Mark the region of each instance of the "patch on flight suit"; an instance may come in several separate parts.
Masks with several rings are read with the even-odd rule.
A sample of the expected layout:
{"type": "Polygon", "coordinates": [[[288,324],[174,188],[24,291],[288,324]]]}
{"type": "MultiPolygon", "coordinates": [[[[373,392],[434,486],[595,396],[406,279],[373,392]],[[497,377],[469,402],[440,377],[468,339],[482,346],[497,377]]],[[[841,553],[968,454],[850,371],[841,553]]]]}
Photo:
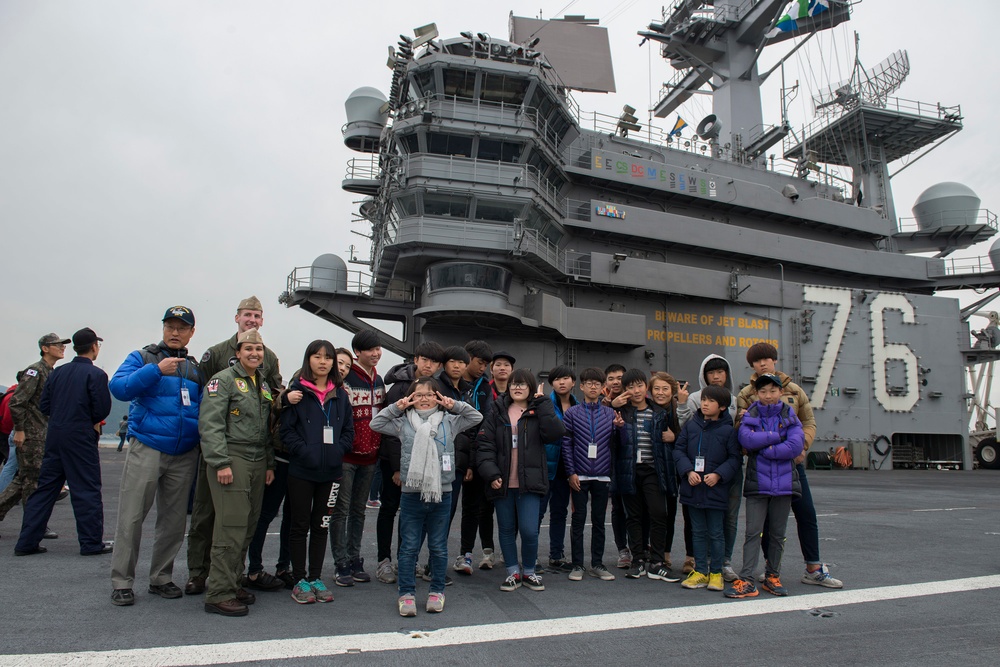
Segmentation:
{"type": "Polygon", "coordinates": [[[29,377],[33,377],[37,376],[37,371],[34,369],[28,369],[25,371],[25,375],[29,377]]]}
{"type": "Polygon", "coordinates": [[[238,361],[237,356],[233,356],[229,359],[229,363],[228,361],[230,367],[234,366],[238,361]]]}
{"type": "Polygon", "coordinates": [[[219,385],[219,379],[212,379],[206,386],[206,390],[209,394],[214,395],[217,393],[219,385]]]}
{"type": "Polygon", "coordinates": [[[200,363],[207,363],[210,359],[212,354],[208,351],[206,351],[203,355],[201,359],[200,363]]]}
{"type": "Polygon", "coordinates": [[[268,401],[272,401],[272,395],[269,387],[266,382],[262,382],[261,393],[264,398],[268,401]]]}
{"type": "Polygon", "coordinates": [[[234,409],[230,411],[230,414],[236,416],[240,416],[240,411],[238,408],[234,408],[234,409]]]}
{"type": "Polygon", "coordinates": [[[235,378],[235,384],[238,390],[243,393],[248,393],[249,389],[247,382],[242,378],[235,378]]]}

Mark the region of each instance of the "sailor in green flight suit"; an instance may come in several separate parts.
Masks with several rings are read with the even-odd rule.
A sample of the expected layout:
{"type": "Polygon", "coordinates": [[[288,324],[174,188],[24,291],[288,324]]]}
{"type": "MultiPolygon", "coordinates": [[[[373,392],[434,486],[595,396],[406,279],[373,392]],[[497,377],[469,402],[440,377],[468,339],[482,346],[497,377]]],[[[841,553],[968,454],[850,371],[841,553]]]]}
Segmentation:
{"type": "Polygon", "coordinates": [[[202,452],[207,468],[206,481],[211,494],[215,515],[210,569],[205,607],[206,612],[230,616],[245,616],[254,596],[241,588],[244,561],[249,543],[256,529],[264,487],[274,480],[274,456],[269,425],[273,397],[271,388],[260,370],[265,354],[262,338],[256,329],[252,329],[239,334],[236,351],[237,363],[213,376],[205,388],[199,418],[202,452]]]}

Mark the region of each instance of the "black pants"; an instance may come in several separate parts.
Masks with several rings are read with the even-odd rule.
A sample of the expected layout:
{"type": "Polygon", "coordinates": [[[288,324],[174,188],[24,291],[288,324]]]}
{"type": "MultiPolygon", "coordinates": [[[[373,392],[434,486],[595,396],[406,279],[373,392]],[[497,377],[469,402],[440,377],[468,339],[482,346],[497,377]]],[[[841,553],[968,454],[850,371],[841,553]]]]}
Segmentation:
{"type": "Polygon", "coordinates": [[[684,525],[684,530],[685,556],[692,558],[694,557],[693,544],[693,533],[688,505],[682,505],[682,509],[684,525]]]}
{"type": "Polygon", "coordinates": [[[334,482],[315,482],[288,475],[287,502],[289,508],[290,518],[288,545],[293,577],[297,581],[304,579],[311,581],[321,578],[323,564],[325,556],[329,521],[335,501],[334,482]],[[309,559],[308,576],[306,571],[307,535],[308,535],[308,555],[309,559]]]}
{"type": "MultiPolygon", "coordinates": [[[[377,550],[377,558],[379,562],[387,558],[391,560],[391,546],[394,527],[399,509],[401,492],[401,487],[393,481],[393,472],[388,461],[380,460],[379,464],[382,478],[381,501],[376,524],[377,550]]],[[[397,534],[397,554],[399,546],[399,538],[397,534]]]]}
{"type": "Polygon", "coordinates": [[[572,491],[573,510],[571,524],[571,552],[573,565],[582,567],[584,563],[584,530],[586,521],[588,498],[591,502],[592,539],[591,544],[591,567],[603,564],[603,557],[605,541],[605,525],[610,483],[593,480],[580,481],[580,491],[572,491]]]}
{"type": "Polygon", "coordinates": [[[653,563],[663,563],[666,544],[667,514],[665,494],[661,488],[654,466],[647,463],[636,464],[634,477],[635,493],[631,495],[623,495],[623,501],[626,517],[626,527],[630,547],[634,559],[646,559],[653,563]],[[646,554],[647,539],[643,534],[643,524],[642,517],[644,511],[648,513],[650,522],[649,543],[651,549],[650,553],[646,554]]]}
{"type": "Polygon", "coordinates": [[[486,486],[484,480],[474,471],[472,480],[463,483],[462,494],[461,540],[460,555],[471,553],[474,547],[477,531],[479,535],[482,548],[494,549],[494,509],[493,504],[486,496],[486,486]]]}

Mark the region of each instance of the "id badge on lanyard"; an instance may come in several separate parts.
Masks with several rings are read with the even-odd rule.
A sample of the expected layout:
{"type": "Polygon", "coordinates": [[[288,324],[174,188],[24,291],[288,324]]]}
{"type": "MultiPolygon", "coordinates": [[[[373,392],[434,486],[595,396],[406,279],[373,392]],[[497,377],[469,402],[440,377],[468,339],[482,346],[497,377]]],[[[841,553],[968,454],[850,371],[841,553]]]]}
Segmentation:
{"type": "Polygon", "coordinates": [[[184,407],[191,406],[191,401],[189,389],[185,386],[182,386],[180,392],[182,404],[184,407]]]}

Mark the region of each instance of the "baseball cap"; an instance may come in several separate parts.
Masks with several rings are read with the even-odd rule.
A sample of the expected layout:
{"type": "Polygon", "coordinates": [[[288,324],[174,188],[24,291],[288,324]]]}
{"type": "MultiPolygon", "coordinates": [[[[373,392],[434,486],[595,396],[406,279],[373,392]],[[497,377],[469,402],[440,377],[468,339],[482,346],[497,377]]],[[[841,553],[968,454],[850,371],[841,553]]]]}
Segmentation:
{"type": "Polygon", "coordinates": [[[494,352],[493,357],[493,361],[496,361],[498,359],[504,359],[508,360],[512,367],[515,365],[516,360],[513,355],[508,352],[502,350],[494,352]]]}
{"type": "Polygon", "coordinates": [[[103,341],[103,338],[99,337],[94,330],[88,327],[79,330],[72,335],[72,342],[75,347],[88,347],[92,345],[96,342],[103,341]]]}
{"type": "Polygon", "coordinates": [[[39,349],[40,349],[44,346],[60,344],[69,344],[72,340],[62,338],[58,335],[54,333],[50,333],[41,337],[38,341],[39,349]]]}
{"type": "Polygon", "coordinates": [[[761,374],[754,382],[755,389],[759,389],[768,384],[773,384],[780,389],[782,386],[782,382],[779,376],[775,374],[761,374]]]}
{"type": "Polygon", "coordinates": [[[188,307],[177,305],[179,306],[173,306],[167,309],[163,317],[163,321],[174,318],[178,319],[191,326],[195,326],[195,317],[192,311],[188,307]]]}

